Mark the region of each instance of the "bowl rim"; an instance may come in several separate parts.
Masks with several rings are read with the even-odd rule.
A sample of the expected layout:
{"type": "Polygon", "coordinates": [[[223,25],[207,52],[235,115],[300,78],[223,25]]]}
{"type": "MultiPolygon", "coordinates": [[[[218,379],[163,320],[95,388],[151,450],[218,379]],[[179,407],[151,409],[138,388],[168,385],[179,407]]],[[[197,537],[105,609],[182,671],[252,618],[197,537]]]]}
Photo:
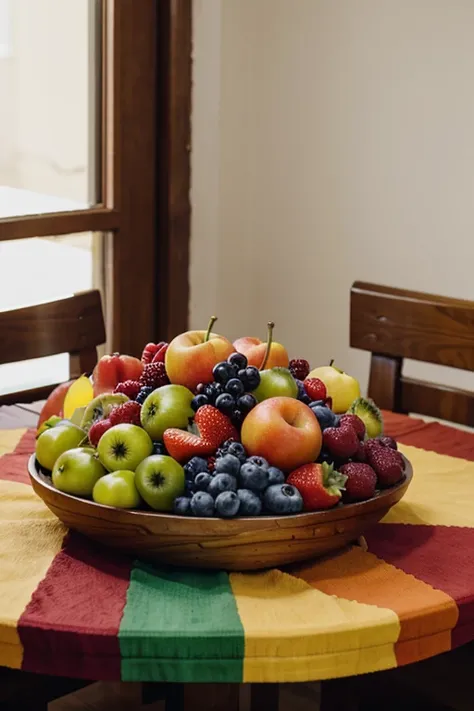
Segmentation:
{"type": "Polygon", "coordinates": [[[392,499],[401,489],[406,490],[412,481],[413,475],[413,468],[409,460],[402,454],[405,464],[404,477],[395,485],[389,488],[377,490],[375,496],[368,500],[346,504],[339,504],[329,509],[302,512],[297,514],[277,515],[263,515],[255,517],[237,517],[229,519],[224,519],[217,517],[200,517],[186,516],[142,509],[124,509],[97,503],[90,499],[77,496],[63,492],[53,486],[49,476],[43,474],[36,464],[36,457],[33,453],[28,460],[28,471],[31,483],[49,490],[64,501],[78,502],[91,507],[97,514],[101,511],[134,517],[143,517],[153,519],[157,517],[174,521],[211,522],[221,521],[228,525],[231,522],[243,522],[268,521],[274,519],[285,521],[299,521],[303,524],[311,518],[322,523],[327,519],[338,520],[337,512],[341,512],[340,518],[348,518],[352,515],[357,516],[362,514],[384,499],[392,499]]]}

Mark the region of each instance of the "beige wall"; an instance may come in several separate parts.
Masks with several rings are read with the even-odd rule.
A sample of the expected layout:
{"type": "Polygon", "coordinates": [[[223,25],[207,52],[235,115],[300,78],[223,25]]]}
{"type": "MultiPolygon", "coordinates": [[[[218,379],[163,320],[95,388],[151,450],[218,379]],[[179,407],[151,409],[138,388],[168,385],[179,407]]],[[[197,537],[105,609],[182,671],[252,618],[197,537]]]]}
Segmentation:
{"type": "MultiPolygon", "coordinates": [[[[221,329],[231,335],[263,335],[268,318],[276,320],[278,339],[288,344],[293,356],[308,356],[315,365],[332,357],[366,383],[368,357],[348,349],[348,298],[351,281],[359,279],[474,299],[474,45],[472,41],[474,3],[460,0],[195,0],[192,204],[191,325],[202,327],[212,311],[219,313],[221,329]]],[[[474,388],[474,374],[443,373],[418,367],[410,371],[474,388]]]]}

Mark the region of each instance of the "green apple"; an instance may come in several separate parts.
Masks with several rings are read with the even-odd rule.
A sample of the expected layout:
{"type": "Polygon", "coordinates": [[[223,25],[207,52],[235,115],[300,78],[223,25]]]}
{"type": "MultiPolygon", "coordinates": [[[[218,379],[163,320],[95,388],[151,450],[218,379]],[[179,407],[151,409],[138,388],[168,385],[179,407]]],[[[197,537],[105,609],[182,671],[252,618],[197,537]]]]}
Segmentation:
{"type": "Polygon", "coordinates": [[[54,465],[52,473],[52,481],[55,487],[59,490],[69,494],[86,497],[91,496],[94,486],[99,479],[106,474],[106,470],[99,460],[97,454],[90,448],[86,447],[84,448],[75,448],[65,452],[59,456],[54,465]]]}
{"type": "Polygon", "coordinates": [[[62,417],[55,415],[53,415],[43,422],[39,428],[37,432],[36,439],[45,431],[57,425],[62,422],[62,417]]]}
{"type": "Polygon", "coordinates": [[[85,437],[85,432],[78,427],[71,425],[57,425],[44,431],[37,439],[35,452],[36,458],[41,466],[51,471],[55,463],[59,456],[68,450],[77,447],[85,437]]]}
{"type": "Polygon", "coordinates": [[[194,413],[190,405],[195,395],[184,386],[176,384],[169,384],[155,390],[145,399],[141,411],[141,422],[142,426],[154,441],[162,440],[164,431],[169,428],[178,428],[185,429],[194,413]]]}
{"type": "Polygon", "coordinates": [[[270,369],[264,370],[260,372],[260,384],[253,392],[253,394],[259,402],[270,398],[283,396],[296,398],[298,394],[298,387],[296,382],[290,371],[286,368],[276,366],[270,369]]]}
{"type": "Polygon", "coordinates": [[[127,509],[136,508],[140,505],[141,499],[135,485],[135,473],[130,470],[119,470],[107,474],[99,479],[95,485],[92,494],[93,500],[97,503],[118,508],[122,508],[127,509]]]}
{"type": "Polygon", "coordinates": [[[99,441],[97,448],[100,461],[109,472],[126,469],[134,471],[140,462],[151,454],[153,447],[152,441],[146,431],[137,425],[123,423],[112,427],[103,434],[99,441]]]}
{"type": "Polygon", "coordinates": [[[185,476],[183,467],[171,457],[164,455],[152,455],[143,460],[136,469],[135,476],[135,484],[140,495],[150,507],[158,511],[168,511],[172,510],[174,499],[183,494],[185,487],[185,476]]]}

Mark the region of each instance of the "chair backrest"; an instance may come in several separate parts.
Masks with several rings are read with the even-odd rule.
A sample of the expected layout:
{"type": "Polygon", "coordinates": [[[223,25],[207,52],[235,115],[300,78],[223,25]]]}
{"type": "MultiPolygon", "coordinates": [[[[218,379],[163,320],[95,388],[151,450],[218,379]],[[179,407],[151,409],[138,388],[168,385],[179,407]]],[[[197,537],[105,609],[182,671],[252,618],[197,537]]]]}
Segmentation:
{"type": "MultiPolygon", "coordinates": [[[[61,300],[4,312],[0,312],[0,365],[25,360],[66,353],[70,353],[70,372],[72,378],[92,371],[97,361],[97,346],[105,342],[106,338],[100,292],[92,289],[61,300]]],[[[55,384],[47,387],[0,396],[0,404],[9,404],[15,402],[28,402],[45,397],[55,388],[55,384]]]]}
{"type": "Polygon", "coordinates": [[[474,302],[397,289],[384,286],[355,282],[351,290],[351,308],[350,343],[352,347],[372,352],[368,394],[381,408],[403,413],[413,412],[474,427],[474,392],[461,390],[406,378],[402,374],[403,359],[407,358],[462,369],[474,373],[474,302]]]}

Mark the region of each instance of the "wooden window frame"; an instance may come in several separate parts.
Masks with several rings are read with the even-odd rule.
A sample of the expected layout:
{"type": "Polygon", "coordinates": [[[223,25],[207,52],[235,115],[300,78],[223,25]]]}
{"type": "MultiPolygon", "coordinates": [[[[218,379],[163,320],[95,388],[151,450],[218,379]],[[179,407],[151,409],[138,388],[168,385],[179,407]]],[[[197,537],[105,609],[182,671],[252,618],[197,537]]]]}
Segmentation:
{"type": "Polygon", "coordinates": [[[191,38],[192,0],[102,0],[101,149],[99,179],[102,201],[89,209],[0,219],[0,241],[92,231],[105,233],[104,265],[108,340],[111,349],[137,355],[148,340],[170,338],[187,327],[189,290],[188,278],[190,215],[189,189],[190,183],[191,38]]]}

